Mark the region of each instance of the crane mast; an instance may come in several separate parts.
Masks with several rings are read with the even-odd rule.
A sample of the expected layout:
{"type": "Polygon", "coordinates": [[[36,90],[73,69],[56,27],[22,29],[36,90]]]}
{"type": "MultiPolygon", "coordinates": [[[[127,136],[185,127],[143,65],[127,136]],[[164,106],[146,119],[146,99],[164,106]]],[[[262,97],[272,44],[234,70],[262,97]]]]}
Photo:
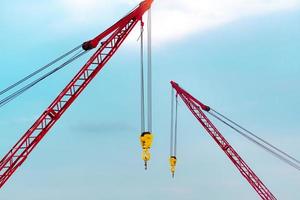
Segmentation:
{"type": "Polygon", "coordinates": [[[171,81],[171,86],[175,89],[177,93],[181,98],[192,113],[213,139],[228,157],[240,172],[242,175],[249,183],[257,193],[263,200],[276,200],[275,196],[269,190],[259,178],[239,155],[223,136],[210,120],[206,116],[203,111],[210,112],[210,107],[202,103],[187,92],[183,89],[175,82],[171,81]]]}
{"type": "Polygon", "coordinates": [[[31,127],[9,151],[2,159],[0,162],[0,189],[4,185],[13,174],[22,164],[27,158],[33,150],[49,131],[54,124],[58,121],[63,114],[71,105],[75,100],[111,58],[138,22],[141,21],[144,14],[151,6],[153,0],[146,0],[142,2],[133,10],[127,15],[105,31],[93,39],[82,44],[82,48],[86,51],[97,47],[100,42],[100,46],[97,50],[75,76],[50,105],[34,123],[31,127]]]}

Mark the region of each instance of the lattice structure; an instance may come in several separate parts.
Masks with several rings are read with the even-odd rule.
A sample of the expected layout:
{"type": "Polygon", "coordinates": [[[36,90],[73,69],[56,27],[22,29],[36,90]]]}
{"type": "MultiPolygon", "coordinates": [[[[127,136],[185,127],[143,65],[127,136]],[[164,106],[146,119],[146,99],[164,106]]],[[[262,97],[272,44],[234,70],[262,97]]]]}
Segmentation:
{"type": "Polygon", "coordinates": [[[12,175],[21,165],[27,158],[32,151],[48,132],[51,128],[59,119],[62,115],[71,105],[80,94],[111,58],[138,22],[142,20],[142,16],[150,7],[152,3],[152,0],[145,0],[140,5],[127,15],[94,39],[84,43],[81,47],[85,50],[88,50],[97,47],[99,42],[101,44],[99,48],[69,83],[52,103],[36,121],[32,126],[21,138],[14,146],[4,157],[0,162],[0,189],[12,175]]]}
{"type": "Polygon", "coordinates": [[[173,87],[192,113],[209,134],[228,157],[240,172],[255,190],[258,194],[263,200],[276,200],[275,196],[274,196],[258,177],[245,162],[234,149],[227,141],[219,131],[207,117],[203,111],[209,112],[210,110],[209,106],[206,106],[183,89],[176,83],[172,81],[171,83],[173,87]]]}

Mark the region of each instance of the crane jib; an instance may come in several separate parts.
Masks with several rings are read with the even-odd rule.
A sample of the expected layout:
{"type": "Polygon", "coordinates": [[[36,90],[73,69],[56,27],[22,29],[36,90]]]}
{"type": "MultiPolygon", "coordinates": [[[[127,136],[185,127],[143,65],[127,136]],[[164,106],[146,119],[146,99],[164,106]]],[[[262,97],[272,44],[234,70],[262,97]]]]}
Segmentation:
{"type": "Polygon", "coordinates": [[[210,111],[210,107],[205,105],[190,94],[179,86],[178,84],[173,81],[170,82],[172,86],[176,91],[186,105],[199,122],[205,129],[209,135],[210,135],[223,151],[236,167],[240,171],[241,175],[245,178],[257,193],[263,200],[276,200],[275,196],[271,192],[264,184],[260,179],[251,169],[224,137],[204,113],[203,111],[210,111]]]}
{"type": "Polygon", "coordinates": [[[146,0],[138,4],[140,5],[112,26],[89,42],[82,44],[82,49],[87,50],[97,47],[100,41],[101,45],[95,53],[90,58],[70,82],[50,105],[34,123],[31,127],[1,160],[0,163],[0,189],[5,184],[14,173],[23,163],[28,157],[33,150],[39,143],[75,100],[112,57],[136,25],[142,18],[143,14],[151,7],[153,0],[146,0]]]}

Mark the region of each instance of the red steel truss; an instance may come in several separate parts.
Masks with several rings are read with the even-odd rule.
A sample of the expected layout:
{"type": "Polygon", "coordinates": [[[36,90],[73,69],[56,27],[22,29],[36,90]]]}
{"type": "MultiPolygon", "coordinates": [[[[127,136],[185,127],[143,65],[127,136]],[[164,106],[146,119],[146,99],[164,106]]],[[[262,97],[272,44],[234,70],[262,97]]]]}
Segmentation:
{"type": "Polygon", "coordinates": [[[203,111],[210,112],[210,107],[205,105],[199,101],[183,89],[175,82],[171,81],[171,86],[175,89],[177,93],[185,103],[189,109],[196,118],[209,134],[215,141],[228,157],[240,172],[244,178],[248,181],[258,194],[263,200],[276,200],[275,196],[274,196],[258,177],[245,162],[234,149],[227,141],[213,124],[206,116],[203,111]]]}
{"type": "Polygon", "coordinates": [[[25,161],[32,151],[44,137],[52,127],[93,79],[111,58],[138,22],[142,21],[142,17],[147,10],[151,7],[153,0],[145,0],[139,4],[139,6],[133,10],[127,15],[95,38],[87,42],[83,43],[82,48],[85,50],[89,50],[97,47],[100,41],[101,43],[99,48],[92,56],[71,81],[63,90],[52,103],[35,122],[32,126],[3,158],[0,162],[0,189],[22,164],[25,161]]]}

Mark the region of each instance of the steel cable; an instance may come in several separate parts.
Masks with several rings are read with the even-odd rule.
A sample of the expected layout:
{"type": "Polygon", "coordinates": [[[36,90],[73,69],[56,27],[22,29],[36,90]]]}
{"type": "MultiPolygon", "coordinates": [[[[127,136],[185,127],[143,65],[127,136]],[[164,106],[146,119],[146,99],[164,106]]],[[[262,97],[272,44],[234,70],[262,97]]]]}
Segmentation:
{"type": "Polygon", "coordinates": [[[170,156],[173,156],[173,147],[174,145],[173,146],[174,135],[173,137],[174,133],[174,91],[172,87],[171,90],[171,120],[170,135],[170,156]]]}
{"type": "Polygon", "coordinates": [[[284,157],[265,145],[259,142],[245,133],[239,130],[215,114],[211,113],[213,112],[208,112],[209,114],[217,119],[234,130],[241,135],[253,143],[257,145],[273,155],[274,156],[276,157],[287,164],[300,171],[300,167],[299,165],[284,157]]]}
{"type": "Polygon", "coordinates": [[[152,48],[152,33],[151,26],[152,28],[151,19],[151,7],[148,12],[148,20],[147,24],[148,38],[148,51],[147,49],[148,57],[148,128],[151,133],[152,131],[152,52],[151,54],[152,48]]]}
{"type": "Polygon", "coordinates": [[[287,153],[281,150],[275,146],[271,144],[265,140],[260,137],[256,135],[252,132],[246,129],[237,123],[228,118],[222,114],[212,109],[210,109],[214,112],[225,119],[233,124],[246,132],[260,141],[271,147],[282,154],[289,158],[295,162],[298,162],[296,163],[300,164],[300,161],[295,158],[291,156],[287,153]]]}
{"type": "Polygon", "coordinates": [[[174,91],[172,87],[171,94],[171,120],[170,137],[170,157],[173,156],[175,156],[176,158],[177,152],[177,137],[178,119],[178,96],[176,95],[174,95],[174,91]],[[174,109],[175,106],[175,111],[174,109]]]}
{"type": "Polygon", "coordinates": [[[176,94],[175,103],[175,120],[174,135],[174,154],[175,158],[177,154],[177,135],[178,121],[177,123],[178,119],[178,97],[176,94]]]}
{"type": "Polygon", "coordinates": [[[28,84],[23,87],[15,92],[4,98],[0,100],[0,108],[2,107],[17,97],[25,92],[31,88],[35,85],[48,77],[66,66],[83,55],[89,51],[80,51],[68,60],[62,64],[44,75],[28,84]]]}
{"type": "Polygon", "coordinates": [[[141,133],[145,132],[145,100],[144,93],[145,95],[144,80],[144,44],[143,31],[143,27],[141,24],[141,33],[140,37],[141,41],[140,51],[141,67],[140,71],[141,81],[141,87],[140,85],[141,91],[141,133]]]}
{"type": "Polygon", "coordinates": [[[56,59],[52,61],[46,65],[33,72],[20,80],[9,86],[1,91],[0,92],[0,96],[11,90],[24,82],[41,72],[53,65],[59,61],[63,59],[77,50],[81,48],[81,45],[78,46],[66,53],[56,59]]]}

